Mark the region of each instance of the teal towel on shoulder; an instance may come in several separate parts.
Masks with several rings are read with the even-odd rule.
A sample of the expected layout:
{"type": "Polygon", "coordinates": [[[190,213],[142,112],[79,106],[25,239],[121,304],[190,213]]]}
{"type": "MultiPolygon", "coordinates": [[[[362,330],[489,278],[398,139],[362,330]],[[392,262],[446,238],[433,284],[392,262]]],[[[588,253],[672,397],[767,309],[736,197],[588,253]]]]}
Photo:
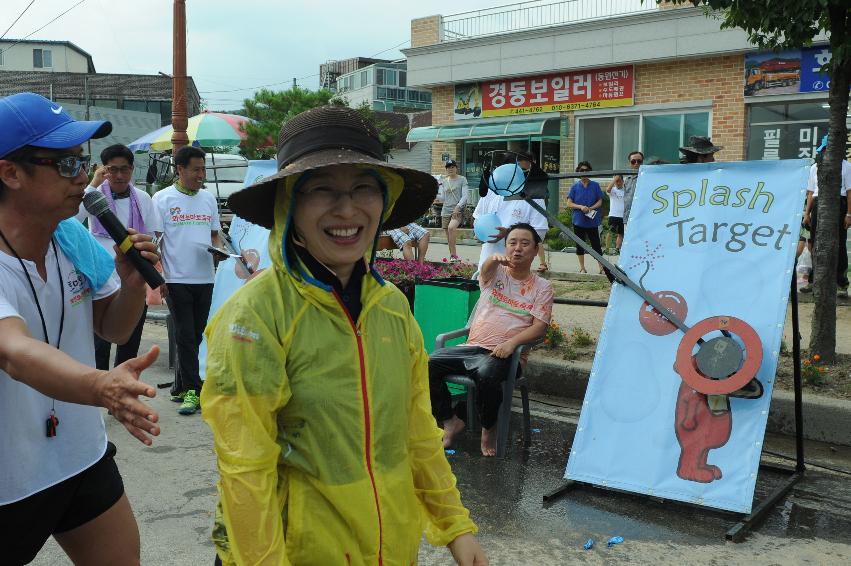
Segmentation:
{"type": "Polygon", "coordinates": [[[55,240],[61,250],[76,268],[86,279],[93,294],[97,292],[109,279],[115,269],[114,259],[98,242],[81,222],[72,217],[59,223],[54,233],[55,240]]]}

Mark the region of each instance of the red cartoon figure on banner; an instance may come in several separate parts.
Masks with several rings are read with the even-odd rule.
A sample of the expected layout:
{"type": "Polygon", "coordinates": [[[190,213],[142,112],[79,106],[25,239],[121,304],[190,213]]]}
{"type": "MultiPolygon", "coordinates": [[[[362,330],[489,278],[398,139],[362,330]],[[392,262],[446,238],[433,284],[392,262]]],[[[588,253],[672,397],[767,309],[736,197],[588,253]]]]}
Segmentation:
{"type": "MultiPolygon", "coordinates": [[[[723,478],[722,469],[708,462],[709,452],[725,445],[731,437],[733,419],[729,400],[730,396],[754,399],[762,396],[762,386],[755,376],[761,364],[762,356],[761,341],[751,327],[739,319],[721,316],[704,319],[687,331],[678,348],[674,369],[683,380],[679,388],[674,413],[674,429],[681,450],[676,473],[682,480],[707,483],[723,478]],[[711,333],[719,333],[723,336],[704,340],[711,333]],[[694,355],[694,349],[699,345],[698,356],[694,355]],[[701,369],[701,363],[712,371],[701,369]],[[734,334],[740,342],[732,338],[734,334]]],[[[677,327],[645,301],[639,310],[639,322],[643,329],[652,335],[663,336],[676,331],[677,327]]],[[[684,297],[675,291],[648,292],[684,322],[689,310],[684,297]]],[[[643,283],[645,277],[663,257],[660,253],[661,244],[652,249],[646,242],[644,255],[631,257],[636,262],[631,268],[644,264],[645,270],[639,281],[641,288],[647,291],[643,283]]]]}

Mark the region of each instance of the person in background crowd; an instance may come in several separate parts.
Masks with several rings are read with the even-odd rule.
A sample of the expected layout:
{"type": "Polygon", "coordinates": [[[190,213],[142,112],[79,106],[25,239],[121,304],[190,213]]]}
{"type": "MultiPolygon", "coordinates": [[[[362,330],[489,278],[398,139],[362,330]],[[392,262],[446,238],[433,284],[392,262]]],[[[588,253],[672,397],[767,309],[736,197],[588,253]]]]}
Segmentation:
{"type": "MultiPolygon", "coordinates": [[[[488,242],[483,242],[478,265],[479,269],[487,258],[496,253],[503,254],[505,250],[504,239],[508,231],[508,227],[518,223],[526,223],[533,226],[541,239],[545,237],[549,225],[546,216],[534,209],[524,200],[510,200],[489,190],[483,190],[480,185],[480,199],[473,213],[474,220],[491,213],[495,213],[499,216],[501,223],[498,234],[488,242]]],[[[531,154],[524,152],[510,152],[506,158],[506,163],[517,163],[523,170],[528,172],[532,168],[533,160],[531,154]]],[[[538,253],[540,265],[537,272],[541,273],[548,270],[544,254],[543,245],[540,245],[538,253]]],[[[533,199],[536,203],[545,208],[547,202],[543,199],[533,199]]]]}
{"type": "Polygon", "coordinates": [[[629,167],[636,172],[636,174],[626,176],[624,179],[623,189],[624,193],[624,204],[623,217],[622,215],[625,230],[628,222],[637,181],[637,172],[644,160],[644,154],[640,151],[636,150],[628,153],[628,159],[629,167]]]}
{"type": "MultiPolygon", "coordinates": [[[[132,435],[148,446],[159,432],[157,413],[138,399],[140,395],[154,398],[156,389],[139,381],[140,374],[157,359],[157,347],[108,371],[94,369],[93,331],[111,342],[124,343],[137,324],[145,303],[145,281],[122,253],[113,259],[75,218],[87,183],[88,157],[81,146],[91,138],[103,138],[112,131],[109,121],[75,121],[62,107],[35,93],[21,93],[0,99],[0,353],[0,503],[1,563],[13,565],[31,563],[51,535],[74,564],[117,564],[133,566],[141,563],[139,530],[114,459],[116,448],[108,439],[100,407],[108,408],[132,435]]],[[[131,231],[132,245],[152,264],[159,259],[149,236],[131,231]]]]}
{"type": "Polygon", "coordinates": [[[704,163],[715,162],[714,154],[723,149],[723,146],[715,146],[711,141],[709,137],[701,136],[690,136],[688,146],[679,148],[680,152],[684,154],[680,162],[683,163],[704,163]]]}
{"type": "Polygon", "coordinates": [[[458,260],[456,245],[457,231],[463,219],[463,211],[468,201],[468,183],[466,177],[458,174],[458,164],[453,160],[448,160],[445,165],[446,173],[441,180],[443,200],[441,214],[441,227],[446,231],[449,250],[451,260],[458,260]]]}
{"type": "Polygon", "coordinates": [[[416,223],[410,223],[398,229],[388,230],[387,233],[393,240],[396,245],[402,252],[404,259],[409,260],[417,259],[421,262],[425,261],[429,243],[430,235],[428,231],[416,223]]]}
{"type": "MultiPolygon", "coordinates": [[[[578,237],[589,243],[598,254],[602,255],[602,251],[598,227],[601,225],[603,194],[600,185],[586,176],[582,176],[570,189],[567,200],[567,209],[573,209],[572,217],[573,231],[578,237]]],[[[585,250],[577,244],[576,251],[580,273],[587,273],[585,266],[585,250]]],[[[575,171],[582,173],[592,171],[591,164],[587,161],[581,161],[575,171]]],[[[602,264],[599,264],[599,273],[604,273],[602,264]]]]}
{"type": "Polygon", "coordinates": [[[431,545],[447,545],[458,565],[487,566],[487,559],[474,535],[477,529],[463,506],[430,409],[427,387],[427,358],[420,330],[403,293],[380,278],[374,268],[376,239],[383,224],[392,229],[417,220],[433,200],[437,187],[432,175],[386,162],[377,129],[351,108],[327,106],[303,112],[285,123],[281,129],[277,173],[229,197],[229,206],[239,217],[270,229],[269,248],[273,265],[237,291],[217,312],[206,331],[209,346],[206,383],[202,392],[204,419],[212,429],[220,474],[214,541],[220,564],[406,565],[416,563],[423,531],[431,545]]]}
{"type": "Polygon", "coordinates": [[[622,175],[616,175],[608,185],[606,191],[609,195],[610,201],[609,213],[608,217],[609,223],[609,231],[607,234],[606,249],[611,249],[611,234],[616,234],[614,251],[619,255],[624,234],[624,224],[623,220],[624,204],[624,181],[622,175]]]}
{"type": "MultiPolygon", "coordinates": [[[[848,297],[849,280],[847,276],[848,265],[847,250],[847,231],[851,224],[851,205],[847,196],[847,192],[851,187],[851,163],[844,159],[841,165],[840,188],[839,186],[840,200],[836,220],[839,226],[837,245],[837,264],[836,269],[837,293],[839,297],[848,297]]],[[[818,247],[817,232],[818,212],[818,195],[820,187],[818,185],[818,166],[823,161],[824,152],[827,147],[827,136],[825,136],[816,152],[816,162],[811,166],[808,181],[806,206],[803,221],[805,226],[809,227],[814,249],[818,247]]],[[[810,284],[800,290],[805,293],[813,291],[810,284]]]]}
{"type": "MultiPolygon", "coordinates": [[[[539,265],[537,269],[538,273],[544,273],[548,271],[549,267],[546,260],[546,254],[543,242],[549,227],[548,220],[542,215],[529,206],[532,217],[536,219],[536,230],[542,242],[538,250],[538,257],[539,265]],[[543,218],[543,228],[541,218],[543,218]]],[[[532,152],[518,151],[517,163],[523,171],[528,173],[531,169],[535,161],[532,152]]],[[[547,203],[546,197],[543,201],[543,205],[546,209],[547,203]]]]}
{"type": "Polygon", "coordinates": [[[520,223],[510,227],[506,239],[506,254],[494,254],[485,261],[479,274],[481,293],[472,318],[468,338],[464,345],[437,349],[431,355],[429,361],[429,377],[432,412],[444,431],[444,447],[449,449],[455,437],[467,426],[462,419],[466,412],[463,402],[453,409],[450,394],[443,377],[452,374],[467,375],[477,383],[477,408],[482,425],[481,436],[481,451],[484,456],[494,456],[496,452],[496,426],[502,398],[502,383],[507,377],[510,358],[517,346],[533,341],[545,334],[551,317],[553,298],[553,287],[549,281],[531,272],[531,265],[542,242],[537,232],[530,224],[520,223]]]}
{"type": "Polygon", "coordinates": [[[173,185],[156,193],[152,199],[162,223],[162,232],[156,234],[160,240],[167,301],[174,325],[178,367],[172,389],[172,401],[181,403],[178,412],[182,415],[192,415],[200,409],[199,396],[202,386],[199,370],[199,348],[211,305],[214,277],[214,260],[207,247],[223,247],[219,233],[220,225],[217,202],[212,194],[202,189],[205,179],[205,153],[197,147],[184,146],[173,156],[178,175],[173,185]]]}
{"type": "MultiPolygon", "coordinates": [[[[100,190],[107,200],[112,211],[123,225],[140,233],[152,236],[157,232],[162,232],[161,218],[155,211],[151,198],[148,193],[135,187],[131,182],[134,169],[134,155],[125,145],[117,144],[105,148],[100,155],[103,166],[98,167],[86,191],[100,190]]],[[[125,343],[117,346],[114,367],[126,361],[137,356],[145,321],[146,306],[129,340],[125,343]]],[[[87,220],[90,231],[97,241],[114,257],[115,253],[114,248],[115,243],[97,219],[89,214],[81,203],[77,217],[79,221],[87,220]]],[[[96,368],[104,370],[109,369],[109,362],[112,344],[94,334],[96,368]]]]}

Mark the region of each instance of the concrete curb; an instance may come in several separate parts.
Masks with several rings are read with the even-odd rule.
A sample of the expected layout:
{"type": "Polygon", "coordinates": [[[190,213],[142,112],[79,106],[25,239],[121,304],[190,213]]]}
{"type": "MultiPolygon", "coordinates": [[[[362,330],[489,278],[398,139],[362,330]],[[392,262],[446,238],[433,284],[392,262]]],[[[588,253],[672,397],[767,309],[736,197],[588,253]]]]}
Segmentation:
{"type": "MultiPolygon", "coordinates": [[[[589,362],[575,362],[563,361],[537,356],[533,352],[524,373],[529,379],[530,390],[536,393],[558,397],[583,400],[588,382],[591,366],[589,362]]],[[[805,393],[803,399],[803,429],[805,439],[846,446],[851,446],[851,401],[829,398],[805,393]]],[[[767,425],[768,432],[794,436],[795,423],[794,414],[794,393],[783,390],[775,389],[773,393],[772,402],[767,425]]]]}

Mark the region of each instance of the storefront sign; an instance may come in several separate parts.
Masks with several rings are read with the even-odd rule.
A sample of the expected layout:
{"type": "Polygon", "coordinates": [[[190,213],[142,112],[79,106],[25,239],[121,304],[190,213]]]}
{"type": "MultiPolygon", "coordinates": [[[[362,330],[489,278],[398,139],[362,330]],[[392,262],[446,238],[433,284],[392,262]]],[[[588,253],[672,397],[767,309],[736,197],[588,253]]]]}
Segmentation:
{"type": "MultiPolygon", "coordinates": [[[[770,125],[752,125],[749,129],[749,139],[746,157],[750,160],[774,160],[781,159],[816,158],[815,150],[820,144],[823,137],[828,131],[827,123],[789,123],[770,125]]],[[[851,131],[846,142],[846,158],[851,159],[851,131]]]]}
{"type": "Polygon", "coordinates": [[[831,52],[828,46],[780,52],[754,53],[745,56],[745,71],[744,94],[748,96],[755,96],[828,91],[830,82],[827,74],[820,71],[822,66],[831,60],[831,52]]]}
{"type": "Polygon", "coordinates": [[[633,105],[634,81],[634,68],[630,65],[599,69],[485,82],[455,86],[454,115],[456,120],[487,117],[531,114],[633,105]]]}

